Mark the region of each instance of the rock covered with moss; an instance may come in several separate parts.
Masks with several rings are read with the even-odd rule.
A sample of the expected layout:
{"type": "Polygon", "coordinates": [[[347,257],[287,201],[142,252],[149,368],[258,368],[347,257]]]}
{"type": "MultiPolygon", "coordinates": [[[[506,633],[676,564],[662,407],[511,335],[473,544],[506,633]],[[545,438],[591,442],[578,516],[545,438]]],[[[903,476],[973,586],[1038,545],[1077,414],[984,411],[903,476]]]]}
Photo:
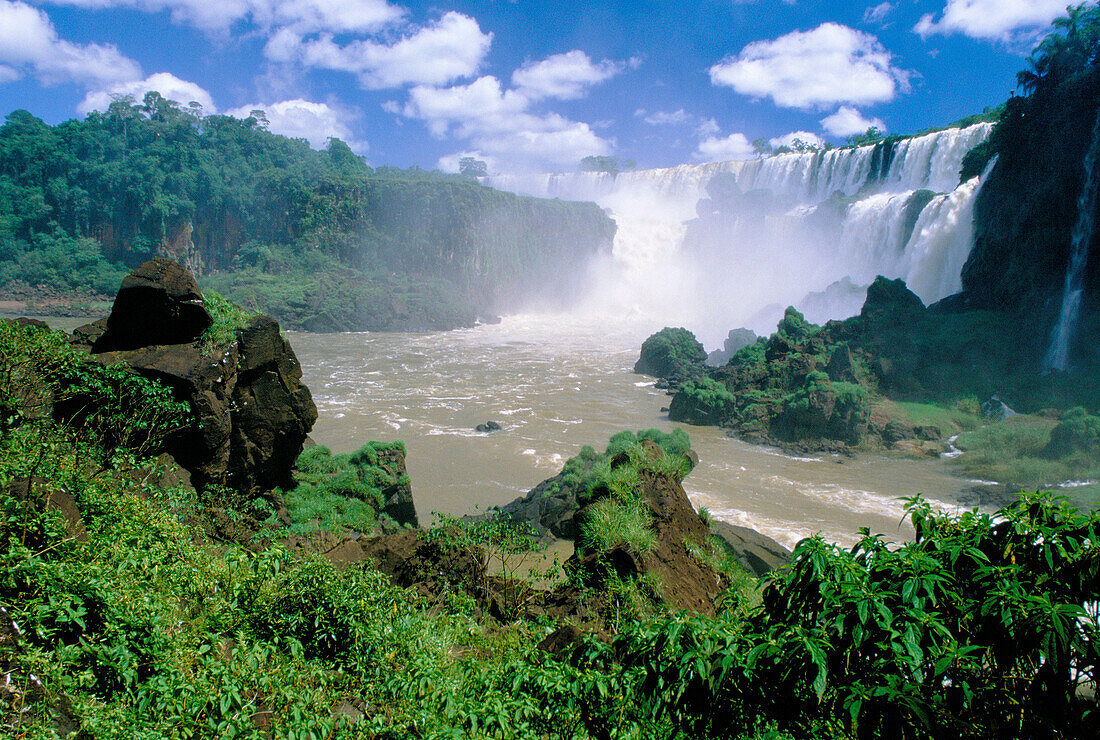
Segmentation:
{"type": "Polygon", "coordinates": [[[645,340],[642,346],[640,356],[634,367],[634,372],[644,374],[652,375],[665,380],[676,382],[699,375],[708,356],[702,344],[697,341],[693,333],[686,329],[666,327],[645,340]]]}

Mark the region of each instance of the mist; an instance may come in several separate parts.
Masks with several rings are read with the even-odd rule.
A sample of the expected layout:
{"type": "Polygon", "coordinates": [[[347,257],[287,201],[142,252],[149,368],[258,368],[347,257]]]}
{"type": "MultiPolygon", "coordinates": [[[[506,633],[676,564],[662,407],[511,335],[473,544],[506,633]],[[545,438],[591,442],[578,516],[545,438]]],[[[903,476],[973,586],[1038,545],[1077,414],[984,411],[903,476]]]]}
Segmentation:
{"type": "Polygon", "coordinates": [[[983,177],[959,183],[959,174],[965,154],[988,137],[993,125],[984,123],[961,129],[949,129],[892,143],[817,152],[784,154],[756,160],[693,165],[618,173],[580,172],[561,174],[498,175],[485,180],[492,187],[528,195],[598,203],[613,219],[618,227],[611,252],[597,257],[588,268],[573,310],[690,328],[709,349],[720,347],[730,328],[747,327],[759,333],[771,333],[786,306],[795,305],[816,323],[858,314],[868,286],[877,275],[903,279],[927,305],[961,290],[960,274],[973,242],[973,208],[983,177]]]}

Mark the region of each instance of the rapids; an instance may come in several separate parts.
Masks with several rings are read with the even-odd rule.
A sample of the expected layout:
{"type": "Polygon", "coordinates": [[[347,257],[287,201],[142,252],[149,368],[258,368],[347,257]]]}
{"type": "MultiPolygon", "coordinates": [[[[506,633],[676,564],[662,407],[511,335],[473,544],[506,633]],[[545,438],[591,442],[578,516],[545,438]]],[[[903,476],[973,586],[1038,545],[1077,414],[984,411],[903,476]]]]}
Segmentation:
{"type": "MultiPolygon", "coordinates": [[[[586,443],[602,449],[611,435],[623,429],[674,428],[661,410],[670,400],[648,377],[631,373],[642,340],[658,326],[640,321],[582,321],[570,316],[530,315],[508,317],[499,325],[432,334],[289,334],[321,414],[311,437],[337,451],[352,450],[369,440],[404,440],[408,448],[408,466],[420,521],[430,523],[432,511],[460,514],[507,503],[560,470],[564,461],[586,443]],[[501,423],[505,430],[484,435],[473,428],[488,419],[501,423]]],[[[695,505],[708,507],[717,518],[755,528],[788,546],[816,531],[841,544],[854,542],[857,528],[864,525],[895,540],[911,536],[899,497],[925,493],[945,508],[972,504],[971,483],[952,476],[943,460],[916,461],[874,456],[797,458],[730,439],[718,428],[686,427],[701,461],[684,485],[695,505]]]]}

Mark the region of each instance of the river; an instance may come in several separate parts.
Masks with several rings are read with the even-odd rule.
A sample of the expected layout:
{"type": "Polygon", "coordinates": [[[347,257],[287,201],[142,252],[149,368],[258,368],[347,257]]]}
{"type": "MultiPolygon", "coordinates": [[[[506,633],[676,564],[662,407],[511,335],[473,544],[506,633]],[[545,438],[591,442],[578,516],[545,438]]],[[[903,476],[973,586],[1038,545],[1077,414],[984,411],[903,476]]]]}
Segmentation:
{"type": "MultiPolygon", "coordinates": [[[[560,470],[563,462],[587,443],[601,449],[614,432],[656,427],[669,432],[675,426],[661,410],[670,398],[653,387],[652,379],[631,372],[643,339],[657,328],[642,320],[606,317],[579,320],[575,315],[520,315],[505,318],[500,324],[441,333],[370,333],[316,334],[288,332],[318,407],[319,418],[311,437],[338,452],[352,450],[370,440],[404,440],[418,515],[427,524],[434,510],[456,515],[507,503],[560,470]],[[473,428],[489,420],[500,422],[505,429],[485,435],[473,428]]],[[[685,426],[701,462],[683,484],[695,506],[709,508],[717,518],[757,529],[789,547],[805,536],[818,532],[834,542],[853,543],[861,525],[897,541],[911,536],[900,498],[922,493],[950,510],[969,500],[971,483],[951,475],[945,461],[900,459],[873,455],[800,458],[727,438],[720,429],[685,426]]]]}

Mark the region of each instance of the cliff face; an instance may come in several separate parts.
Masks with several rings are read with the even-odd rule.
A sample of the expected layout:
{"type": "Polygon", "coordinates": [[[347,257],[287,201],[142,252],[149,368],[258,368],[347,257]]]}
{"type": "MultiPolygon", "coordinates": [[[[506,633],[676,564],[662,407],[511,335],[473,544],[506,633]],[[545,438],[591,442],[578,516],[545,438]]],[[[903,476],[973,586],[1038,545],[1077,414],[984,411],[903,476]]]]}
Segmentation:
{"type": "MultiPolygon", "coordinates": [[[[974,247],[961,275],[966,303],[981,308],[1039,314],[1040,321],[1052,322],[1060,302],[1069,259],[1074,225],[1078,219],[1078,198],[1084,186],[1085,160],[1092,144],[1093,130],[1100,105],[1100,69],[1094,68],[1055,87],[1027,98],[1014,98],[1007,102],[1005,115],[988,142],[967,166],[978,171],[993,154],[999,158],[980,194],[976,206],[974,247]]],[[[1086,306],[1100,303],[1100,242],[1095,233],[1089,248],[1086,270],[1086,306]]]]}
{"type": "Polygon", "coordinates": [[[471,324],[480,316],[517,308],[537,294],[541,302],[567,300],[586,259],[610,246],[615,224],[596,205],[526,198],[486,188],[468,178],[416,169],[372,168],[335,139],[322,153],[245,121],[215,115],[198,118],[159,98],[140,106],[119,103],[84,120],[50,126],[23,110],[11,114],[0,128],[0,239],[7,247],[0,254],[0,292],[16,280],[50,289],[113,291],[120,272],[155,257],[170,257],[235,300],[278,316],[289,327],[324,331],[356,329],[438,329],[471,324]]]}

